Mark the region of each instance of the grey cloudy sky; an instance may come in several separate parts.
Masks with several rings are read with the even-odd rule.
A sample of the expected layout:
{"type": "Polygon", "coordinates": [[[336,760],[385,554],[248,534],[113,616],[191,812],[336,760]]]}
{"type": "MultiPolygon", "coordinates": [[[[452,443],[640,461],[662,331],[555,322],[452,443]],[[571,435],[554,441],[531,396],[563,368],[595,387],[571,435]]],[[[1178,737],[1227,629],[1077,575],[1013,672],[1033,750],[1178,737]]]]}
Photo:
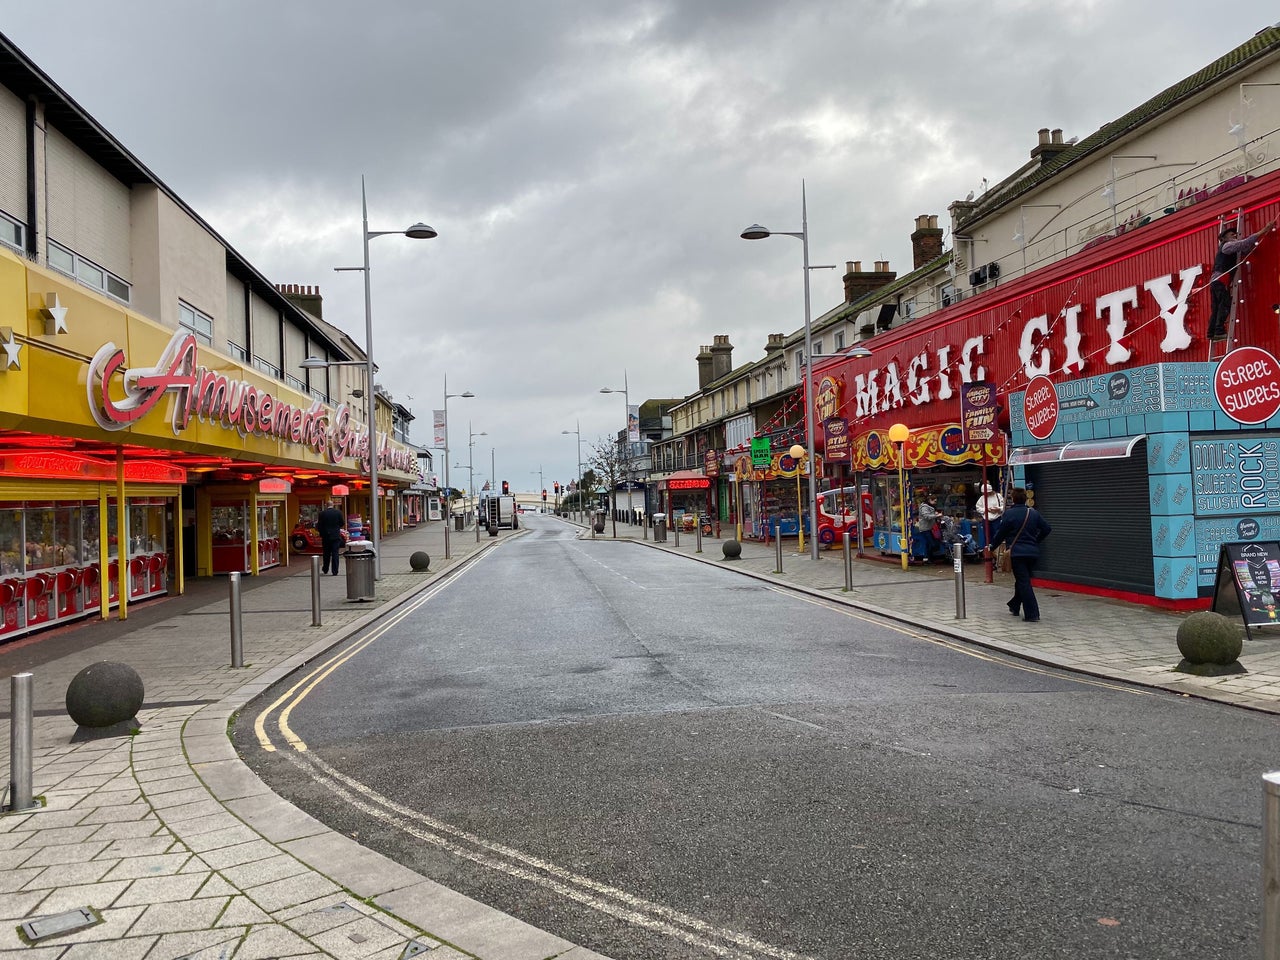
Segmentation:
{"type": "MultiPolygon", "coordinates": [[[[476,481],[495,471],[523,491],[574,475],[575,438],[560,433],[580,422],[584,448],[623,426],[623,398],[598,393],[628,379],[633,402],[696,390],[695,354],[718,333],[730,335],[736,364],[760,357],[769,332],[792,332],[804,322],[801,248],[789,237],[748,244],[737,236],[748,223],[799,231],[801,178],[807,182],[812,263],[887,260],[901,275],[912,268],[909,238],[917,214],[946,215],[947,204],[1024,163],[1042,126],[1081,138],[1280,19],[1274,0],[1215,5],[1185,0],[879,0],[654,0],[492,0],[477,2],[282,0],[61,0],[58,4],[0,1],[0,29],[271,280],[321,286],[327,319],[364,341],[363,289],[359,275],[332,270],[361,262],[360,176],[368,178],[371,229],[398,229],[422,219],[440,231],[436,241],[378,238],[371,243],[375,355],[384,385],[416,414],[414,441],[431,445],[431,409],[441,407],[444,389],[477,397],[450,401],[452,463],[467,464],[468,421],[476,433],[476,481]]],[[[842,300],[841,269],[811,274],[815,318],[842,300]]],[[[450,470],[453,484],[466,486],[467,471],[450,470]]]]}

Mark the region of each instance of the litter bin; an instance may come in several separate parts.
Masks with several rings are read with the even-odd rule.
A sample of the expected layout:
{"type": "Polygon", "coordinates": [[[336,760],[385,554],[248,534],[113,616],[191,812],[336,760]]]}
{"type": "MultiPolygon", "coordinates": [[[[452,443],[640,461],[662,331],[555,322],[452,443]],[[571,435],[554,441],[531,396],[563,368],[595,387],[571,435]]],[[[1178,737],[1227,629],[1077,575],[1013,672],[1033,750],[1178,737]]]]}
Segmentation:
{"type": "Polygon", "coordinates": [[[455,526],[455,530],[460,532],[465,530],[465,516],[462,514],[457,514],[454,519],[455,526]]]}
{"type": "Polygon", "coordinates": [[[661,512],[652,514],[654,538],[655,543],[662,542],[666,542],[667,537],[666,514],[661,512]]]}
{"type": "Polygon", "coordinates": [[[375,568],[376,556],[371,542],[364,540],[352,540],[348,544],[344,554],[346,569],[347,601],[371,600],[375,598],[375,568]]]}

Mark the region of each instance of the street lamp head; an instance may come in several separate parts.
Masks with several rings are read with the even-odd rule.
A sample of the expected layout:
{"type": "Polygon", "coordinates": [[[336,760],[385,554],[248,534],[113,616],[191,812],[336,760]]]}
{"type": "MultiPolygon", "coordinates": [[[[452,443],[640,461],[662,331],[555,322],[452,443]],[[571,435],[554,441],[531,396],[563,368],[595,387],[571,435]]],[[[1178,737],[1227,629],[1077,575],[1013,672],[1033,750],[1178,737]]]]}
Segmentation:
{"type": "Polygon", "coordinates": [[[899,423],[895,423],[889,427],[889,440],[894,443],[903,443],[910,437],[910,430],[905,424],[899,423]]]}
{"type": "Polygon", "coordinates": [[[466,391],[459,395],[458,396],[465,398],[474,398],[475,394],[470,391],[466,391]]]}
{"type": "Polygon", "coordinates": [[[806,450],[805,447],[799,444],[795,444],[790,448],[789,452],[793,459],[800,460],[804,458],[806,454],[806,450]]]}
{"type": "Polygon", "coordinates": [[[300,362],[301,367],[307,369],[321,369],[329,366],[329,361],[318,357],[309,357],[300,362]]]}
{"type": "Polygon", "coordinates": [[[432,239],[438,236],[437,230],[421,222],[417,222],[404,231],[404,235],[413,239],[432,239]]]}
{"type": "Polygon", "coordinates": [[[770,231],[766,228],[758,224],[752,224],[743,230],[740,235],[742,239],[751,240],[755,240],[767,238],[771,235],[770,231]]]}
{"type": "Polygon", "coordinates": [[[599,392],[606,394],[622,392],[611,388],[601,388],[599,392]]]}
{"type": "Polygon", "coordinates": [[[562,434],[567,435],[572,435],[578,432],[576,431],[562,430],[562,434]]]}
{"type": "Polygon", "coordinates": [[[846,356],[856,358],[866,358],[873,355],[873,351],[864,345],[858,344],[843,352],[846,356]]]}

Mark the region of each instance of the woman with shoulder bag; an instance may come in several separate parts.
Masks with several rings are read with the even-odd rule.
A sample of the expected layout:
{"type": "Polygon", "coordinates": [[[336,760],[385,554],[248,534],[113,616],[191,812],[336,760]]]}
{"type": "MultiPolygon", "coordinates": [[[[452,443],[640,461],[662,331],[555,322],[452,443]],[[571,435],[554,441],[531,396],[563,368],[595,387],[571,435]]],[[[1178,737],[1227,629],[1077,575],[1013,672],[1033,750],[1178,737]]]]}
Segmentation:
{"type": "Polygon", "coordinates": [[[1007,605],[1012,615],[1022,614],[1026,622],[1039,622],[1040,612],[1031,582],[1031,576],[1040,554],[1039,544],[1051,531],[1051,527],[1038,511],[1027,505],[1027,494],[1023,488],[1015,488],[1011,493],[1012,504],[1003,514],[993,534],[991,543],[984,551],[984,556],[990,556],[992,549],[1007,543],[1015,584],[1014,595],[1007,605]]]}

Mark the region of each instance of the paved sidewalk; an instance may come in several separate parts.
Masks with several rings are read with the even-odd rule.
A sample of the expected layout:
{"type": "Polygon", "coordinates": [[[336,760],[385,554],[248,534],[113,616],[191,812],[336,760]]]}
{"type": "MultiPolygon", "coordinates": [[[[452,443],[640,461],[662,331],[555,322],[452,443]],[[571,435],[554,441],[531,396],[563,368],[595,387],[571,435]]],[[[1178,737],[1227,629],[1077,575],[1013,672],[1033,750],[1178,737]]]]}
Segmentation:
{"type": "MultiPolygon", "coordinates": [[[[35,789],[47,802],[41,811],[0,816],[0,956],[66,960],[319,957],[389,960],[418,956],[491,960],[604,960],[593,953],[455,893],[355,844],[276,797],[235,755],[226,730],[233,713],[271,684],[512,534],[476,540],[473,530],[451,534],[453,559],[443,562],[443,526],[436,524],[386,538],[376,602],[360,604],[345,601],[345,576],[321,578],[324,627],[311,627],[310,564],[302,563],[243,580],[245,668],[231,669],[226,580],[196,581],[188,594],[133,607],[128,620],[71,627],[0,648],[0,678],[31,668],[35,676],[35,789]],[[64,691],[80,668],[102,660],[120,660],[138,669],[147,687],[139,735],[72,743],[75,726],[65,714],[64,691]],[[103,923],[31,946],[18,937],[20,922],[81,907],[96,909],[103,923]],[[408,556],[421,549],[433,557],[430,573],[409,573],[408,556]]],[[[1241,660],[1249,673],[1221,679],[1175,673],[1177,613],[1041,588],[1042,623],[1030,625],[1008,615],[1009,575],[984,585],[981,563],[964,567],[966,619],[957,619],[952,567],[901,569],[895,558],[854,560],[852,591],[845,592],[842,552],[825,550],[817,563],[784,542],[783,573],[777,574],[774,546],[747,541],[738,560],[723,559],[723,541],[683,535],[680,544],[637,543],[630,549],[664,549],[971,642],[1061,667],[1280,713],[1280,636],[1269,632],[1246,644],[1241,660]]],[[[8,771],[8,679],[0,697],[5,713],[0,758],[8,771]]],[[[619,539],[642,540],[643,528],[618,525],[619,539]]]]}
{"type": "Polygon", "coordinates": [[[37,812],[0,815],[0,956],[52,960],[251,960],[286,957],[391,960],[416,956],[494,960],[605,960],[598,955],[475,902],[359,846],[274,795],[235,754],[226,730],[234,712],[273,683],[512,534],[476,539],[473,529],[451,535],[451,561],[443,561],[443,526],[437,522],[383,540],[383,573],[373,603],[346,602],[346,575],[321,577],[323,627],[311,627],[311,574],[308,560],[242,580],[244,668],[231,669],[228,580],[194,581],[188,594],[131,608],[128,620],[72,626],[0,648],[4,782],[9,776],[10,675],[29,669],[34,673],[34,788],[47,804],[37,812]],[[84,666],[104,660],[128,662],[144,679],[146,697],[137,736],[72,742],[76,727],[64,711],[66,686],[84,666]],[[30,946],[18,935],[21,922],[83,907],[97,911],[102,923],[30,946]],[[407,558],[420,549],[432,556],[429,573],[412,573],[407,558]]]}

